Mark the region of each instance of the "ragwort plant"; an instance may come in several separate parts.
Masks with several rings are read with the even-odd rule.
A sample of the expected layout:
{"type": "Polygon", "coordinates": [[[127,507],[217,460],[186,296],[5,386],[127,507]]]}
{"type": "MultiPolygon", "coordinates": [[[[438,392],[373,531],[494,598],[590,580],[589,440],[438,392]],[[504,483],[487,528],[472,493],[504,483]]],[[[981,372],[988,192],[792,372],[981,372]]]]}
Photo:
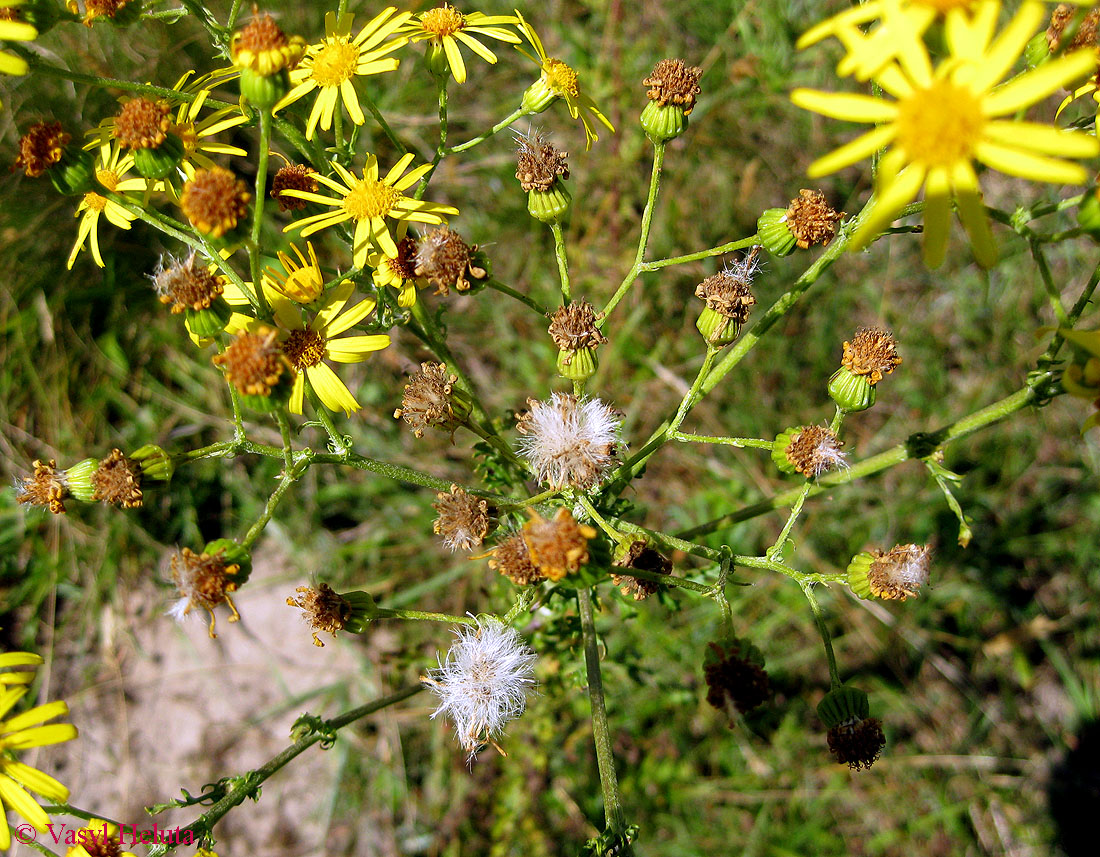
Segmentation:
{"type": "MultiPolygon", "coordinates": [[[[930,580],[933,555],[929,544],[874,545],[824,572],[799,559],[792,539],[808,501],[909,460],[921,461],[957,520],[960,546],[970,541],[970,521],[950,488],[962,478],[945,467],[944,450],[957,440],[1068,393],[1100,402],[1100,332],[1075,329],[1100,279],[1095,271],[1070,308],[1063,305],[1046,259],[1051,244],[1100,237],[1100,195],[1083,163],[1100,155],[1090,116],[1069,123],[1077,99],[1098,98],[1095,13],[1059,6],[1047,27],[1043,4],[1028,1],[1004,21],[999,0],[875,0],[815,25],[799,46],[836,38],[844,52],[836,73],[871,92],[794,90],[795,104],[825,116],[874,126],[810,166],[811,179],[869,159],[875,190],[857,214],[837,212],[819,189],[792,188],[790,202],[761,213],[755,234],[663,259],[646,253],[669,146],[688,131],[702,70],[681,59],[661,59],[641,84],[648,97],[638,121],[652,148],[652,173],[632,264],[614,290],[582,292],[574,286],[563,222],[585,208],[569,191],[569,155],[544,133],[520,122],[561,107],[580,123],[586,150],[616,130],[584,87],[584,73],[550,54],[525,16],[464,13],[447,3],[416,15],[390,6],[368,17],[339,2],[309,34],[287,34],[272,15],[234,3],[225,22],[195,1],[171,10],[127,0],[58,4],[4,2],[2,73],[41,75],[124,93],[115,114],[88,128],[67,128],[49,119],[26,125],[15,166],[72,200],[77,222],[69,268],[84,251],[102,268],[100,229],[152,228],[178,247],[148,274],[159,301],[176,317],[210,383],[223,383],[233,413],[222,440],[196,449],[165,448],[154,441],[68,462],[39,459],[14,488],[18,502],[60,516],[87,502],[132,508],[201,459],[268,457],[283,468],[260,516],[241,531],[175,550],[168,565],[176,596],[165,612],[180,620],[198,613],[214,637],[248,610],[247,585],[257,539],[309,469],[355,467],[435,493],[433,531],[445,551],[468,554],[515,586],[511,603],[470,604],[467,616],[385,607],[364,591],[338,592],[325,582],[298,587],[286,602],[302,614],[318,647],[326,634],[368,634],[381,619],[448,623],[456,640],[416,684],[329,719],[303,714],[286,749],[266,764],[154,809],[211,804],[171,841],[152,844],[151,855],[185,844],[214,847],[218,821],[314,743],[330,747],[343,727],[428,689],[470,764],[488,747],[506,753],[508,723],[537,702],[537,652],[524,638],[536,615],[578,616],[605,819],[603,835],[575,847],[586,854],[628,854],[644,826],[619,795],[594,616],[616,588],[627,598],[701,599],[712,604],[723,632],[699,654],[709,703],[736,721],[772,698],[763,642],[736,620],[726,593],[759,574],[781,574],[799,587],[822,640],[830,689],[816,706],[834,760],[855,770],[870,768],[885,748],[884,730],[856,676],[845,681],[816,592],[846,586],[858,597],[905,601],[930,580]],[[906,371],[905,344],[884,327],[855,318],[833,366],[820,368],[819,390],[832,418],[776,427],[772,437],[703,436],[682,429],[703,397],[724,395],[731,374],[844,253],[921,232],[927,265],[943,264],[954,213],[963,224],[979,266],[999,264],[993,221],[1029,252],[1057,325],[1039,331],[1048,344],[1016,392],[941,427],[914,433],[872,456],[851,447],[843,429],[889,392],[890,374],[906,371]],[[644,280],[675,266],[723,257],[724,265],[696,285],[700,368],[679,404],[648,437],[629,437],[614,403],[626,395],[605,372],[594,386],[601,348],[614,340],[621,302],[644,280]],[[492,253],[461,232],[462,212],[449,204],[438,166],[484,146],[514,147],[518,185],[530,216],[550,229],[561,290],[550,296],[493,277],[492,253]],[[788,490],[676,532],[642,527],[628,495],[650,461],[671,443],[755,451],[795,484],[788,490]],[[392,395],[394,414],[417,437],[442,431],[468,456],[469,477],[463,485],[363,453],[341,427],[362,408],[343,368],[390,346],[399,327],[434,354],[392,395]],[[169,85],[102,78],[54,64],[27,44],[53,26],[167,26],[193,15],[208,34],[211,62],[169,85]],[[500,301],[501,311],[541,316],[558,355],[520,414],[500,413],[470,376],[467,356],[450,347],[443,317],[454,295],[500,301]],[[361,85],[417,60],[437,91],[438,137],[430,161],[419,158],[361,85]],[[456,144],[449,135],[448,92],[477,79],[488,93],[499,52],[514,48],[535,64],[537,77],[484,132],[456,144]],[[984,204],[977,165],[1035,182],[1088,186],[1087,191],[1006,211],[984,204]],[[758,556],[709,545],[740,522],[775,511],[786,514],[778,537],[758,556]],[[758,306],[753,283],[768,275],[766,260],[798,252],[808,258],[804,271],[770,307],[758,306]],[[369,122],[399,155],[391,160],[366,149],[360,129],[369,122]],[[1046,231],[1044,217],[1076,210],[1078,227],[1046,231]],[[302,444],[300,431],[319,426],[328,440],[321,449],[302,444]],[[269,420],[282,444],[257,441],[255,428],[269,420]],[[1057,112],[1045,111],[1046,99],[1065,87],[1071,91],[1057,112]],[[224,140],[231,128],[251,135],[248,151],[224,140]],[[1059,359],[1066,341],[1083,349],[1081,359],[1059,359]],[[239,178],[240,162],[248,161],[255,181],[239,178]],[[268,228],[277,222],[286,237],[274,243],[268,228]]],[[[74,812],[62,783],[16,759],[18,751],[76,738],[71,724],[40,725],[68,712],[64,702],[46,703],[4,720],[25,693],[41,657],[14,651],[0,657],[0,803],[45,833],[50,812],[74,812]]],[[[90,816],[86,837],[118,848],[118,829],[90,816]]],[[[14,840],[0,814],[0,849],[14,840]]]]}

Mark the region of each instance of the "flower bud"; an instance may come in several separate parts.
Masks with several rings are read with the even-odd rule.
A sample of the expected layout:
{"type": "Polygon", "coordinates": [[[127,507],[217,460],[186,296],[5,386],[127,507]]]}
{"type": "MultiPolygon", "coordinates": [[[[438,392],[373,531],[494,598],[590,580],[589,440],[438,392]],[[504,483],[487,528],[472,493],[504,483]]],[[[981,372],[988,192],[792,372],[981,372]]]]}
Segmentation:
{"type": "Polygon", "coordinates": [[[234,581],[238,586],[246,582],[252,571],[251,553],[232,539],[221,538],[208,542],[202,552],[212,557],[217,557],[226,566],[236,566],[237,570],[234,576],[234,581]]]}
{"type": "Polygon", "coordinates": [[[156,481],[169,481],[174,473],[174,465],[172,459],[164,449],[156,445],[146,444],[131,453],[129,457],[140,464],[143,476],[156,481]]]}
{"type": "Polygon", "coordinates": [[[830,750],[837,763],[846,764],[853,770],[869,768],[879,756],[885,744],[885,740],[879,720],[869,717],[869,703],[866,693],[848,686],[842,686],[829,692],[818,706],[818,715],[829,731],[827,737],[830,750]]]}
{"type": "Polygon", "coordinates": [[[1083,199],[1076,212],[1076,219],[1082,231],[1100,242],[1100,187],[1092,186],[1085,193],[1083,199]]]}
{"type": "Polygon", "coordinates": [[[521,101],[521,109],[527,114],[536,114],[546,111],[562,95],[549,84],[544,75],[524,92],[521,101]]]}
{"type": "Polygon", "coordinates": [[[648,138],[655,144],[662,144],[681,135],[687,129],[688,123],[687,116],[679,105],[673,104],[661,105],[655,101],[650,101],[643,110],[640,117],[640,123],[648,138]]]}
{"type": "Polygon", "coordinates": [[[75,195],[90,192],[96,187],[93,156],[72,142],[72,136],[64,131],[59,122],[37,122],[19,140],[19,151],[15,163],[15,168],[23,168],[26,176],[34,178],[46,173],[57,190],[64,195],[75,195]]]}
{"type": "Polygon", "coordinates": [[[241,95],[248,103],[261,110],[269,110],[289,91],[289,82],[286,70],[281,70],[269,75],[263,75],[247,67],[240,70],[239,82],[241,95]]]}
{"type": "Polygon", "coordinates": [[[182,161],[185,151],[184,145],[181,139],[174,133],[167,133],[163,141],[156,148],[138,148],[133,151],[135,169],[142,177],[153,180],[165,178],[171,174],[182,161]]]}
{"type": "Polygon", "coordinates": [[[64,471],[64,477],[69,493],[75,498],[84,502],[94,502],[96,498],[92,477],[99,465],[99,460],[94,458],[87,458],[64,471]]]}
{"type": "Polygon", "coordinates": [[[772,255],[778,257],[784,257],[792,252],[796,243],[796,238],[790,229],[787,219],[787,210],[782,208],[772,208],[764,211],[758,219],[757,224],[757,234],[762,246],[772,255]]]}
{"type": "Polygon", "coordinates": [[[532,217],[541,222],[548,224],[562,223],[568,213],[572,198],[568,190],[560,184],[556,184],[552,189],[547,191],[531,190],[528,196],[528,212],[532,217]]]}

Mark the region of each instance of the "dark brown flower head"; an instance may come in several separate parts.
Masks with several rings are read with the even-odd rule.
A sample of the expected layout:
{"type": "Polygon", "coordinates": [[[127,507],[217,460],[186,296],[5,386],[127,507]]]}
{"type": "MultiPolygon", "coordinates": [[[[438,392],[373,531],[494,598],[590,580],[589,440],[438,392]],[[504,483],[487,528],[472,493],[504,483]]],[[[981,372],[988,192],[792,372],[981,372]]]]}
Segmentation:
{"type": "Polygon", "coordinates": [[[303,619],[310,623],[314,645],[320,647],[324,646],[316,632],[324,631],[334,635],[344,628],[351,615],[352,607],[348,601],[332,589],[328,584],[322,583],[319,588],[302,586],[295,589],[297,597],[287,597],[286,604],[303,610],[303,619]]]}
{"type": "MultiPolygon", "coordinates": [[[[632,543],[623,557],[615,561],[614,566],[651,572],[662,575],[669,575],[672,570],[672,562],[649,545],[646,540],[637,540],[632,543]]],[[[619,587],[623,595],[632,596],[634,600],[643,600],[660,590],[660,584],[653,581],[630,576],[612,573],[613,584],[619,587]]]]}
{"type": "Polygon", "coordinates": [[[22,167],[28,177],[39,177],[61,159],[64,146],[71,142],[71,135],[63,131],[60,122],[37,122],[19,140],[19,153],[15,162],[15,167],[22,167]]]}
{"type": "Polygon", "coordinates": [[[842,363],[853,375],[866,375],[871,385],[875,385],[886,375],[891,373],[903,361],[897,352],[896,341],[889,331],[879,328],[860,328],[855,334],[850,342],[844,341],[842,363]]]}
{"type": "Polygon", "coordinates": [[[114,136],[123,147],[131,149],[156,148],[163,143],[172,124],[169,104],[142,97],[134,97],[125,102],[114,122],[114,136]]]}
{"type": "Polygon", "coordinates": [[[142,469],[140,463],[129,458],[116,447],[105,459],[101,460],[91,479],[94,490],[93,499],[125,508],[136,508],[142,506],[143,496],[141,487],[142,479],[142,469]]]}
{"type": "Polygon", "coordinates": [[[284,195],[283,191],[294,190],[315,193],[319,187],[315,178],[316,172],[309,165],[293,164],[288,164],[277,170],[272,180],[270,195],[278,204],[281,211],[300,210],[305,208],[308,204],[306,200],[291,196],[284,195]]]}
{"type": "Polygon", "coordinates": [[[881,599],[903,601],[918,594],[921,586],[928,582],[931,551],[930,547],[926,545],[907,544],[897,545],[888,551],[872,550],[874,560],[867,571],[867,578],[872,594],[881,599]]]}
{"type": "Polygon", "coordinates": [[[413,238],[406,236],[397,242],[397,256],[387,260],[387,264],[391,271],[405,280],[412,280],[416,278],[416,273],[418,246],[413,238]]]}
{"type": "Polygon", "coordinates": [[[731,715],[734,708],[743,714],[756,708],[771,696],[770,680],[763,666],[763,657],[755,646],[740,640],[733,640],[723,644],[711,643],[704,662],[704,677],[708,687],[707,700],[712,706],[731,715]]]}
{"type": "Polygon", "coordinates": [[[277,332],[269,327],[256,332],[246,331],[238,334],[224,352],[215,356],[212,361],[223,369],[227,378],[241,394],[248,395],[268,396],[279,383],[287,366],[286,359],[277,341],[277,332]]]}
{"type": "Polygon", "coordinates": [[[808,478],[815,478],[840,467],[846,466],[847,460],[846,454],[841,451],[843,443],[830,428],[812,425],[802,427],[800,431],[792,437],[785,450],[786,459],[795,470],[808,478]]]}
{"type": "Polygon", "coordinates": [[[597,323],[603,316],[597,313],[588,301],[582,299],[560,307],[553,313],[548,331],[556,346],[561,350],[574,351],[584,348],[595,348],[608,341],[598,328],[597,323]]]}
{"type": "Polygon", "coordinates": [[[673,104],[681,106],[685,115],[691,114],[696,102],[696,96],[701,92],[698,82],[702,74],[702,68],[687,66],[682,59],[663,59],[657,63],[649,77],[645,78],[642,83],[649,88],[647,94],[650,100],[657,102],[662,106],[673,104]]]}
{"type": "Polygon", "coordinates": [[[719,273],[709,276],[696,287],[695,295],[705,301],[707,306],[716,313],[731,319],[738,325],[743,325],[756,301],[751,290],[753,277],[758,268],[759,247],[754,247],[752,251],[741,260],[733,263],[719,273]]]}
{"type": "Polygon", "coordinates": [[[90,857],[120,857],[123,853],[118,832],[108,833],[107,826],[104,822],[102,827],[94,827],[90,826],[83,829],[89,833],[81,831],[76,834],[82,850],[90,857]]]}
{"type": "Polygon", "coordinates": [[[452,551],[469,550],[481,545],[490,528],[492,521],[490,507],[486,500],[471,495],[457,485],[452,485],[449,493],[438,493],[436,501],[433,505],[438,514],[433,526],[433,532],[442,537],[443,545],[452,551]]]}
{"type": "Polygon", "coordinates": [[[436,294],[447,295],[452,286],[461,292],[468,290],[472,285],[468,278],[485,279],[487,272],[473,262],[473,254],[477,249],[476,245],[467,245],[457,233],[444,226],[430,232],[422,238],[418,246],[414,274],[427,280],[437,288],[436,294]]]}
{"type": "Polygon", "coordinates": [[[17,503],[46,507],[52,514],[62,514],[66,512],[64,501],[70,495],[64,474],[56,469],[56,460],[45,462],[34,460],[34,474],[23,478],[17,485],[17,503]]]}
{"type": "Polygon", "coordinates": [[[436,427],[453,432],[459,424],[459,416],[455,410],[454,387],[458,376],[448,373],[445,364],[425,362],[411,377],[405,387],[401,408],[395,410],[394,417],[404,420],[413,427],[414,435],[419,438],[427,427],[436,427]]]}
{"type": "Polygon", "coordinates": [[[488,564],[490,569],[496,570],[517,585],[530,585],[539,583],[547,578],[531,560],[529,551],[521,533],[515,533],[497,545],[489,553],[490,558],[488,564]]]}
{"type": "Polygon", "coordinates": [[[1078,5],[1059,4],[1052,13],[1051,19],[1046,34],[1047,44],[1052,53],[1061,49],[1066,53],[1085,47],[1096,47],[1100,28],[1100,9],[1092,9],[1087,12],[1067,45],[1062,48],[1061,42],[1066,29],[1080,8],[1078,5]]]}
{"type": "Polygon", "coordinates": [[[115,18],[132,0],[85,0],[84,25],[91,27],[95,18],[102,17],[115,18]]]}
{"type": "Polygon", "coordinates": [[[245,183],[228,170],[221,167],[209,169],[199,169],[184,186],[179,205],[190,222],[196,229],[214,238],[219,238],[236,227],[239,220],[247,216],[251,196],[245,183]]]}
{"type": "Polygon", "coordinates": [[[568,152],[557,150],[537,129],[529,133],[516,135],[517,151],[517,165],[516,178],[520,181],[523,191],[549,191],[559,179],[569,179],[569,168],[566,160],[568,152]]]}
{"type": "Polygon", "coordinates": [[[205,609],[210,615],[209,635],[216,639],[214,608],[223,603],[227,604],[231,612],[230,622],[237,621],[240,617],[229,595],[239,587],[234,578],[240,570],[239,565],[225,562],[221,553],[211,554],[205,553],[197,554],[188,548],[184,548],[171,557],[171,575],[181,597],[168,613],[180,621],[195,608],[205,609]]]}
{"type": "Polygon", "coordinates": [[[822,192],[806,189],[800,189],[798,198],[792,200],[786,214],[786,222],[791,234],[795,236],[798,247],[805,249],[815,244],[828,245],[835,236],[839,222],[843,219],[845,213],[836,211],[829,206],[822,192]]]}
{"type": "Polygon", "coordinates": [[[847,764],[853,771],[868,768],[878,759],[885,744],[885,738],[880,721],[875,718],[862,719],[854,717],[828,730],[827,739],[829,748],[835,760],[841,764],[847,764]]]}
{"type": "Polygon", "coordinates": [[[183,261],[169,257],[167,267],[163,257],[152,278],[155,289],[162,303],[171,305],[171,313],[181,313],[188,309],[196,311],[206,309],[224,292],[224,279],[211,271],[209,266],[202,262],[194,251],[183,261]]]}
{"type": "Polygon", "coordinates": [[[597,535],[597,531],[590,526],[579,524],[568,509],[559,507],[553,519],[545,519],[532,510],[531,519],[523,526],[522,535],[532,562],[548,579],[555,582],[576,571],[589,560],[588,541],[597,535]]]}

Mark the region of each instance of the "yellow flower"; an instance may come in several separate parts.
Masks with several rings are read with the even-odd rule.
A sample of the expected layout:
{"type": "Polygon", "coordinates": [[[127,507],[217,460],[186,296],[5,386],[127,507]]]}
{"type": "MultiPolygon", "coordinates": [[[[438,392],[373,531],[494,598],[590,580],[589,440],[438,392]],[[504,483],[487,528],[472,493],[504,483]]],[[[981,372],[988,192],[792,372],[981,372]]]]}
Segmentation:
{"type": "Polygon", "coordinates": [[[265,269],[262,282],[266,294],[272,291],[284,297],[301,304],[311,303],[319,298],[323,292],[324,279],[312,243],[307,241],[308,263],[297,245],[292,244],[291,247],[298,258],[297,262],[286,253],[278,250],[277,257],[286,274],[281,273],[270,267],[265,269]]]}
{"type": "MultiPolygon", "coordinates": [[[[78,230],[78,236],[67,262],[67,269],[72,268],[76,258],[90,235],[92,256],[98,267],[104,267],[99,245],[98,230],[100,216],[104,215],[114,225],[122,229],[130,229],[130,225],[137,217],[118,203],[93,191],[85,194],[77,209],[76,216],[81,218],[78,230]]],[[[105,188],[118,193],[146,190],[149,186],[145,178],[124,178],[133,165],[133,154],[122,155],[121,147],[104,142],[100,147],[96,167],[96,181],[105,188]]]]}
{"type": "Polygon", "coordinates": [[[335,13],[327,13],[325,18],[326,36],[321,42],[309,46],[300,64],[290,72],[291,89],[272,109],[276,112],[297,101],[315,89],[320,91],[309,116],[306,131],[307,139],[312,139],[317,125],[327,131],[331,126],[338,99],[342,100],[353,122],[360,126],[365,120],[352,80],[356,76],[364,76],[394,70],[398,67],[399,59],[385,57],[408,42],[407,38],[401,37],[386,41],[411,16],[409,12],[394,13],[397,7],[387,7],[360,30],[354,38],[350,37],[353,15],[347,12],[337,21],[335,13]]]}
{"type": "MultiPolygon", "coordinates": [[[[17,18],[18,13],[12,8],[21,4],[22,0],[0,0],[0,22],[0,40],[15,41],[28,41],[37,37],[38,33],[34,26],[17,18]]],[[[28,66],[25,60],[10,53],[0,52],[0,73],[16,76],[27,74],[28,66]]]]}
{"type": "Polygon", "coordinates": [[[580,91],[577,72],[561,60],[548,57],[538,35],[516,9],[516,15],[519,20],[518,28],[530,43],[537,56],[533,57],[521,49],[519,50],[539,65],[542,71],[541,78],[524,93],[522,105],[529,113],[538,113],[548,108],[551,103],[559,98],[564,99],[571,117],[582,121],[586,138],[586,150],[590,149],[591,145],[598,137],[592,117],[596,118],[614,134],[615,128],[600,111],[591,97],[580,91]]]}
{"type": "Polygon", "coordinates": [[[0,685],[0,689],[5,685],[30,683],[34,677],[34,670],[21,670],[7,671],[8,668],[19,667],[36,667],[44,662],[41,656],[26,652],[0,653],[0,671],[0,685]]]}
{"type": "Polygon", "coordinates": [[[520,40],[514,33],[500,28],[500,24],[518,24],[518,17],[505,15],[488,16],[480,12],[464,14],[448,3],[444,3],[439,7],[431,9],[416,16],[402,27],[401,33],[414,42],[429,40],[433,47],[442,47],[449,67],[456,81],[461,84],[465,82],[467,75],[465,66],[458,43],[462,43],[488,63],[495,64],[498,57],[481,42],[474,38],[474,34],[485,36],[513,44],[519,44],[520,40]]]}
{"type": "MultiPolygon", "coordinates": [[[[3,719],[13,707],[27,692],[27,687],[11,687],[0,691],[0,851],[11,847],[11,837],[5,812],[8,806],[41,833],[45,833],[50,823],[48,815],[28,792],[32,791],[54,803],[66,802],[70,791],[54,778],[26,764],[16,761],[14,752],[68,741],[77,737],[77,729],[70,723],[42,725],[46,721],[68,714],[68,705],[60,700],[35,707],[8,719],[3,719]]],[[[18,662],[28,663],[26,653],[15,653],[18,662]]],[[[11,665],[11,655],[4,655],[0,664],[11,665]]]]}
{"type": "Polygon", "coordinates": [[[350,220],[355,220],[353,249],[355,267],[366,266],[369,250],[376,246],[389,256],[397,256],[397,247],[386,222],[387,216],[399,222],[443,223],[445,215],[458,215],[458,209],[447,205],[420,201],[402,194],[433,168],[431,164],[424,164],[403,175],[413,161],[413,155],[408,153],[380,180],[377,156],[369,155],[363,169],[363,178],[358,178],[334,160],[331,164],[343,184],[331,178],[317,174],[314,179],[339,194],[336,198],[300,190],[285,190],[284,195],[335,207],[333,211],[311,216],[291,223],[283,231],[300,230],[303,238],[325,228],[350,220]]]}
{"type": "Polygon", "coordinates": [[[1096,58],[1090,49],[1053,60],[998,87],[997,83],[1008,73],[1043,17],[1042,4],[1027,1],[994,41],[992,30],[946,29],[948,55],[934,70],[923,42],[907,44],[898,62],[887,65],[874,78],[895,101],[863,95],[796,89],[790,97],[796,105],[838,119],[877,124],[875,128],[811,164],[808,173],[812,178],[830,174],[889,146],[878,167],[874,201],[852,239],[852,249],[859,250],[875,239],[920,192],[925,188],[924,241],[925,262],[937,266],[945,256],[951,201],[955,201],[980,263],[988,267],[996,261],[996,250],[984,211],[974,160],[1010,175],[1055,183],[1084,183],[1087,170],[1054,156],[1076,158],[1096,156],[1100,151],[1096,138],[1083,133],[1062,131],[1050,125],[1002,119],[1037,102],[1094,67],[1096,58]]]}
{"type": "Polygon", "coordinates": [[[417,242],[406,235],[407,224],[401,223],[398,229],[396,239],[398,253],[392,257],[379,250],[367,256],[367,265],[373,269],[372,279],[376,286],[381,287],[388,286],[398,290],[398,305],[404,309],[415,305],[417,288],[425,288],[429,284],[426,278],[416,276],[415,271],[417,263],[417,242]]]}
{"type": "MultiPolygon", "coordinates": [[[[1080,331],[1069,329],[1059,329],[1058,333],[1065,339],[1083,348],[1091,355],[1082,365],[1072,364],[1066,367],[1062,377],[1062,385],[1070,395],[1091,401],[1096,407],[1100,408],[1100,330],[1080,331]]],[[[1100,409],[1085,421],[1082,427],[1082,433],[1100,424],[1100,409]]]]}
{"type": "Polygon", "coordinates": [[[299,305],[278,294],[269,293],[269,300],[277,322],[286,334],[280,346],[296,374],[289,404],[292,413],[302,414],[306,379],[327,409],[342,410],[349,415],[360,408],[353,395],[325,362],[325,358],[338,363],[356,363],[364,361],[370,353],[387,347],[390,343],[389,335],[365,335],[336,338],[372,312],[376,306],[373,300],[365,299],[345,311],[344,307],[353,292],[354,284],[345,280],[331,291],[312,321],[304,323],[299,305]]]}
{"type": "Polygon", "coordinates": [[[77,844],[69,846],[66,851],[66,857],[86,857],[110,855],[117,857],[135,857],[132,853],[121,850],[121,844],[119,839],[117,826],[100,819],[91,819],[87,826],[73,832],[74,838],[77,844]]]}

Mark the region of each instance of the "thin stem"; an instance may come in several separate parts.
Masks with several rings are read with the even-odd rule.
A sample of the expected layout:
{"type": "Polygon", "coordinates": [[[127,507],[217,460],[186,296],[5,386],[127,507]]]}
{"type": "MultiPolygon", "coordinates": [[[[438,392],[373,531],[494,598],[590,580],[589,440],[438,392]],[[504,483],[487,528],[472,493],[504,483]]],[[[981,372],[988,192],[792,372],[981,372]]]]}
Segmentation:
{"type": "Polygon", "coordinates": [[[841,686],[841,682],[831,639],[831,635],[826,624],[824,615],[813,591],[813,582],[801,582],[801,588],[809,604],[822,639],[826,654],[830,676],[831,686],[834,689],[841,686]]]}
{"type": "Polygon", "coordinates": [[[270,108],[260,111],[259,149],[257,155],[257,167],[255,179],[255,192],[249,256],[252,284],[256,297],[256,301],[263,318],[270,319],[270,313],[262,285],[262,277],[260,269],[260,246],[264,207],[266,198],[268,164],[271,130],[271,117],[270,108]]]}
{"type": "Polygon", "coordinates": [[[615,771],[613,753],[607,719],[594,618],[590,591],[582,586],[577,592],[584,644],[585,658],[593,727],[593,734],[604,802],[606,826],[617,833],[625,829],[625,819],[615,771]]]}
{"type": "Polygon", "coordinates": [[[1047,297],[1059,326],[1064,327],[1068,325],[1069,321],[1066,311],[1062,303],[1059,291],[1054,281],[1042,247],[1036,240],[1029,240],[1029,246],[1039,272],[1047,297]]]}
{"type": "Polygon", "coordinates": [[[477,625],[477,620],[469,616],[457,616],[443,613],[404,609],[392,609],[377,607],[376,618],[393,618],[413,620],[424,620],[442,622],[453,624],[477,625]]]}
{"type": "Polygon", "coordinates": [[[769,558],[778,558],[782,556],[783,549],[796,520],[800,514],[811,487],[812,483],[807,480],[790,511],[788,518],[776,541],[766,553],[769,558]]]}
{"type": "Polygon", "coordinates": [[[532,298],[494,279],[490,279],[485,284],[487,287],[509,296],[521,302],[542,316],[548,316],[550,313],[548,309],[532,298]]]}
{"type": "Polygon", "coordinates": [[[263,512],[257,520],[247,532],[240,543],[243,548],[250,549],[264,529],[286,493],[312,463],[313,457],[312,453],[306,450],[289,471],[285,472],[274,492],[270,496],[263,512]]]}
{"type": "Polygon", "coordinates": [[[560,223],[556,222],[550,224],[554,238],[555,248],[555,255],[557,262],[560,280],[563,303],[568,304],[572,299],[567,257],[563,231],[560,223]]]}
{"type": "Polygon", "coordinates": [[[449,75],[437,78],[438,94],[439,140],[432,163],[432,169],[422,176],[414,193],[414,198],[418,200],[422,198],[439,163],[446,153],[446,143],[448,132],[448,87],[449,75]]]}
{"type": "Polygon", "coordinates": [[[701,251],[681,256],[641,263],[638,267],[639,272],[652,272],[670,266],[698,261],[738,250],[748,249],[759,244],[759,235],[754,235],[701,251]]]}
{"type": "Polygon", "coordinates": [[[279,427],[283,443],[284,473],[289,473],[294,464],[293,457],[291,428],[287,414],[284,409],[280,407],[275,409],[275,417],[279,427]]]}
{"type": "MultiPolygon", "coordinates": [[[[159,86],[82,73],[45,63],[37,55],[27,53],[23,55],[28,60],[32,72],[101,88],[113,89],[170,99],[174,102],[192,102],[200,93],[190,93],[159,86]]],[[[228,102],[213,98],[205,98],[204,105],[215,108],[238,107],[237,102],[228,102]]]]}
{"type": "Polygon", "coordinates": [[[364,95],[362,102],[366,105],[368,110],[386,136],[402,156],[408,152],[408,148],[400,139],[392,129],[369,95],[364,95]]]}
{"type": "Polygon", "coordinates": [[[580,493],[575,493],[574,498],[585,510],[592,519],[614,543],[619,544],[628,541],[626,537],[609,524],[594,507],[587,497],[580,493]]]}
{"type": "Polygon", "coordinates": [[[519,108],[503,120],[495,125],[488,131],[464,143],[457,145],[446,150],[445,154],[453,154],[468,150],[493,136],[527,114],[523,108],[519,108]]]}
{"type": "Polygon", "coordinates": [[[677,432],[668,432],[668,439],[678,441],[729,445],[738,448],[752,448],[771,449],[774,443],[772,440],[753,438],[744,438],[717,436],[707,436],[677,432]]]}

